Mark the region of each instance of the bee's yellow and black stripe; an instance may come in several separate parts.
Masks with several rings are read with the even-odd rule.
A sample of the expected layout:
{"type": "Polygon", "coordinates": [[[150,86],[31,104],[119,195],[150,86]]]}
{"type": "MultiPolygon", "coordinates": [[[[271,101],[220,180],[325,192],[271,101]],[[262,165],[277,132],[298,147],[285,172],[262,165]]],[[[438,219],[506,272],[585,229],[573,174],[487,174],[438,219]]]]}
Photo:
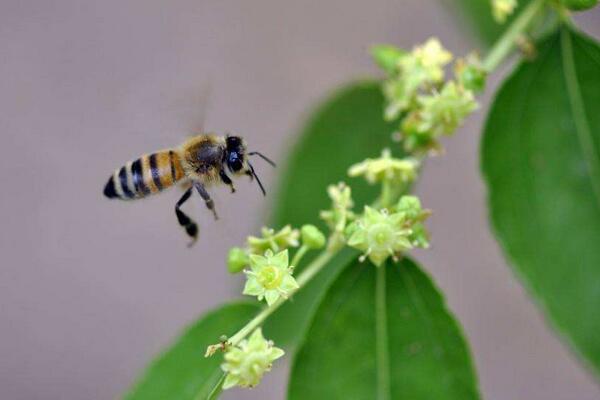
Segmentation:
{"type": "Polygon", "coordinates": [[[144,155],[137,159],[129,162],[119,169],[117,169],[109,179],[104,189],[104,195],[109,198],[117,198],[126,200],[142,198],[161,191],[174,185],[184,177],[184,172],[179,154],[173,150],[166,150],[158,152],[144,155]]]}

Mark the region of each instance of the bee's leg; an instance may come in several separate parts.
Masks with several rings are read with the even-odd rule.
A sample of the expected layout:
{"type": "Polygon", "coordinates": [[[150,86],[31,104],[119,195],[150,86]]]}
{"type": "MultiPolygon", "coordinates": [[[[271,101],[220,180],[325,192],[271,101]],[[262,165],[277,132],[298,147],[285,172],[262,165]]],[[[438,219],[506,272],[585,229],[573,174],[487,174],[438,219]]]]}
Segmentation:
{"type": "Polygon", "coordinates": [[[185,230],[187,234],[191,237],[192,241],[189,245],[190,246],[195,242],[197,238],[198,230],[197,224],[180,209],[183,204],[189,199],[192,193],[192,187],[188,188],[183,195],[176,204],[175,208],[175,212],[179,223],[185,230]]]}
{"type": "Polygon", "coordinates": [[[214,216],[215,220],[218,220],[218,216],[216,211],[215,209],[214,202],[207,191],[203,184],[196,182],[195,181],[194,186],[204,201],[208,209],[211,210],[214,216]]]}
{"type": "Polygon", "coordinates": [[[230,186],[231,190],[231,194],[235,192],[235,189],[232,181],[227,175],[225,171],[221,169],[219,172],[220,180],[221,178],[222,182],[230,186]]]}

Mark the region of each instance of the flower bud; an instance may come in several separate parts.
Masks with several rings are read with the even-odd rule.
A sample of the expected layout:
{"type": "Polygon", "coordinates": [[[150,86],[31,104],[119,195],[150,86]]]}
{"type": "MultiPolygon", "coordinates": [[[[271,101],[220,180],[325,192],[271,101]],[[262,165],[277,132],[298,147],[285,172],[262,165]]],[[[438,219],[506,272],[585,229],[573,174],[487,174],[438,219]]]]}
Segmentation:
{"type": "Polygon", "coordinates": [[[261,230],[261,237],[249,236],[247,240],[248,247],[250,254],[255,254],[262,255],[267,250],[271,250],[274,252],[279,252],[290,247],[297,247],[298,245],[299,231],[296,229],[292,229],[290,225],[287,225],[277,232],[273,229],[264,227],[261,230]]]}
{"type": "Polygon", "coordinates": [[[320,249],[325,245],[326,239],[324,235],[316,226],[312,225],[304,225],[301,229],[301,236],[303,244],[312,249],[320,249]]]}
{"type": "Polygon", "coordinates": [[[405,222],[406,226],[410,227],[411,232],[408,236],[409,240],[414,247],[429,248],[429,235],[423,223],[431,213],[430,210],[423,209],[417,196],[407,195],[401,197],[396,207],[396,212],[405,216],[406,220],[405,222]]]}
{"type": "Polygon", "coordinates": [[[475,92],[481,92],[485,87],[487,77],[487,73],[476,56],[472,55],[465,60],[463,59],[458,60],[455,65],[455,71],[456,79],[463,88],[475,92]]]}
{"type": "Polygon", "coordinates": [[[332,207],[328,210],[322,210],[320,213],[320,217],[328,226],[333,232],[342,233],[348,222],[355,216],[351,210],[353,206],[353,201],[351,195],[351,189],[343,182],[341,182],[336,185],[330,185],[327,190],[329,196],[332,202],[332,207]]]}
{"type": "Polygon", "coordinates": [[[394,46],[388,45],[376,45],[371,48],[371,53],[377,65],[385,71],[391,74],[397,72],[399,63],[402,57],[406,56],[406,52],[394,46]]]}
{"type": "Polygon", "coordinates": [[[230,249],[228,253],[227,264],[229,272],[233,274],[241,272],[245,267],[249,265],[249,258],[247,253],[243,248],[235,247],[230,249]]]}
{"type": "Polygon", "coordinates": [[[400,213],[404,213],[407,219],[412,220],[419,220],[423,211],[419,198],[415,196],[411,195],[403,195],[400,199],[396,207],[396,211],[400,213]]]}

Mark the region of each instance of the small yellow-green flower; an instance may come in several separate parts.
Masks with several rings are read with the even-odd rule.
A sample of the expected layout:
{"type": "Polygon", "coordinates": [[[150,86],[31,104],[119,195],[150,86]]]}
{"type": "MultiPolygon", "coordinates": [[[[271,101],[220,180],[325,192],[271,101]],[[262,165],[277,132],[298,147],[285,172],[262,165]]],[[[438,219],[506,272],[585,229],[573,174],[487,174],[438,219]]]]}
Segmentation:
{"type": "Polygon", "coordinates": [[[353,214],[351,210],[353,206],[353,201],[351,195],[351,189],[343,182],[341,182],[336,185],[330,185],[327,190],[328,194],[332,201],[332,208],[329,210],[320,211],[320,216],[326,223],[333,232],[343,232],[349,219],[353,218],[353,214]]]}
{"type": "Polygon", "coordinates": [[[492,13],[495,20],[499,23],[504,23],[508,17],[513,13],[518,4],[516,0],[492,0],[492,13]]]}
{"type": "Polygon", "coordinates": [[[374,159],[367,159],[360,163],[351,166],[348,172],[349,176],[353,177],[362,176],[371,184],[385,181],[393,183],[407,183],[412,181],[416,178],[418,165],[417,161],[409,158],[401,159],[392,158],[391,153],[389,149],[384,149],[380,158],[374,159]]]}
{"type": "Polygon", "coordinates": [[[427,132],[435,138],[444,135],[452,134],[468,115],[478,108],[478,105],[474,98],[473,93],[469,90],[461,88],[453,81],[449,81],[444,86],[440,92],[429,95],[423,95],[418,98],[421,108],[416,129],[421,132],[427,132]]]}
{"type": "Polygon", "coordinates": [[[224,355],[224,362],[220,367],[226,374],[222,389],[228,389],[235,386],[245,387],[246,388],[253,387],[259,384],[265,372],[270,371],[273,362],[284,355],[284,351],[274,346],[272,342],[265,339],[260,328],[258,328],[253,333],[248,340],[242,340],[237,346],[229,348],[224,355]]]}
{"type": "Polygon", "coordinates": [[[245,272],[247,276],[247,280],[242,294],[257,296],[259,302],[264,298],[269,306],[282,297],[286,298],[293,290],[299,287],[297,281],[292,277],[293,266],[289,266],[288,251],[287,249],[274,255],[270,249],[265,252],[264,256],[253,254],[249,255],[250,261],[250,270],[245,272]]]}
{"type": "Polygon", "coordinates": [[[450,62],[452,58],[452,54],[444,49],[437,38],[431,38],[423,44],[414,48],[410,53],[397,57],[397,72],[391,74],[390,78],[385,81],[383,85],[383,91],[387,101],[385,116],[385,120],[393,120],[399,117],[402,113],[410,108],[414,105],[414,100],[419,91],[428,85],[437,84],[444,80],[444,66],[450,62]]]}
{"type": "Polygon", "coordinates": [[[264,227],[261,230],[262,237],[249,236],[247,240],[248,249],[251,254],[256,254],[260,255],[264,254],[266,250],[271,250],[274,252],[279,252],[290,247],[296,247],[300,244],[298,240],[300,234],[297,229],[292,229],[290,225],[287,225],[277,232],[273,229],[264,227]]]}
{"type": "Polygon", "coordinates": [[[405,227],[406,221],[406,216],[401,213],[388,214],[387,210],[377,210],[365,205],[364,215],[353,224],[352,232],[348,241],[348,245],[362,251],[363,253],[362,259],[368,257],[371,262],[379,267],[388,257],[396,257],[401,253],[412,248],[413,246],[409,238],[412,230],[405,227]]]}
{"type": "Polygon", "coordinates": [[[443,67],[452,60],[452,54],[443,47],[438,39],[434,37],[429,39],[422,45],[416,47],[413,51],[412,55],[425,70],[429,81],[435,82],[439,82],[443,80],[444,74],[443,67]]]}

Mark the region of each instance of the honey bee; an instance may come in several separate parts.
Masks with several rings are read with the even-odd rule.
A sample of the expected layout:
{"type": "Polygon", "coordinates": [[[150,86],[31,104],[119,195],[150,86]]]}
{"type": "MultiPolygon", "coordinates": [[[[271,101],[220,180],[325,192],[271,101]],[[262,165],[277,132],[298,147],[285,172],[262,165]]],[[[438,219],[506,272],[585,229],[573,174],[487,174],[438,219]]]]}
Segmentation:
{"type": "Polygon", "coordinates": [[[257,155],[273,166],[276,164],[258,151],[247,152],[245,141],[239,136],[219,136],[212,134],[201,134],[190,138],[178,148],[164,150],[144,155],[133,161],[127,163],[112,174],[104,188],[103,194],[110,199],[132,200],[143,198],[162,191],[177,184],[183,184],[186,190],[175,206],[175,211],[178,222],[192,240],[190,245],[196,241],[198,234],[198,226],[190,217],[181,210],[182,205],[190,198],[194,190],[197,191],[217,221],[218,217],[213,200],[207,191],[207,187],[217,184],[223,183],[229,186],[232,193],[236,191],[227,170],[234,176],[248,175],[251,180],[255,179],[262,193],[266,195],[264,188],[247,156],[257,155]]]}

